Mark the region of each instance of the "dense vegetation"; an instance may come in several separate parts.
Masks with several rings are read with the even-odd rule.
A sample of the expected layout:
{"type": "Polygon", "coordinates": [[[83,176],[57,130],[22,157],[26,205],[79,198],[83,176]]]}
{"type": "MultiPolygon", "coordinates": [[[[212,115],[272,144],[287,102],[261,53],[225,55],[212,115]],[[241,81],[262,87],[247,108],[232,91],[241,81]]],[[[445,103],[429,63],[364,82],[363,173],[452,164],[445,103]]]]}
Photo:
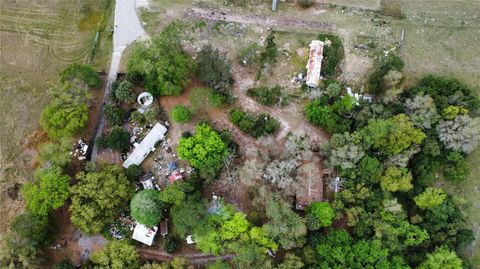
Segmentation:
{"type": "Polygon", "coordinates": [[[225,54],[220,53],[218,49],[214,49],[209,45],[202,48],[198,54],[197,61],[197,75],[200,80],[208,86],[212,88],[216,93],[228,101],[232,101],[231,90],[232,85],[234,80],[231,71],[231,65],[230,61],[226,58],[225,54]]]}
{"type": "Polygon", "coordinates": [[[167,95],[179,95],[182,91],[184,86],[188,85],[190,72],[192,71],[193,62],[190,56],[183,52],[181,42],[183,30],[183,26],[179,23],[173,23],[163,29],[161,33],[152,39],[150,44],[140,43],[134,46],[132,53],[127,64],[127,69],[130,76],[143,78],[147,91],[151,92],[154,96],[167,95]]]}
{"type": "Polygon", "coordinates": [[[211,178],[223,167],[223,159],[227,157],[228,153],[227,147],[218,133],[213,130],[206,124],[201,124],[197,126],[194,136],[188,137],[184,137],[179,140],[179,144],[177,149],[179,157],[188,161],[194,167],[198,169],[201,175],[207,178],[211,178]]]}
{"type": "Polygon", "coordinates": [[[173,121],[177,122],[178,123],[186,123],[190,121],[192,117],[192,113],[190,111],[186,106],[181,105],[177,105],[172,109],[171,113],[173,121]]]}
{"type": "Polygon", "coordinates": [[[271,88],[264,86],[247,90],[247,95],[251,97],[258,102],[264,105],[269,106],[274,106],[274,105],[282,107],[288,105],[291,97],[287,94],[283,88],[277,85],[271,88]]]}
{"type": "Polygon", "coordinates": [[[323,76],[328,77],[332,77],[337,74],[339,64],[343,59],[344,53],[343,46],[340,38],[334,35],[330,34],[319,34],[318,39],[325,42],[325,45],[323,49],[323,59],[321,72],[323,76]]]}
{"type": "Polygon", "coordinates": [[[333,204],[337,218],[346,217],[353,232],[351,236],[332,231],[327,235],[310,235],[310,246],[318,251],[314,263],[320,266],[331,266],[341,263],[343,268],[386,267],[405,267],[436,268],[432,257],[438,254],[437,263],[452,268],[460,268],[461,261],[456,254],[473,239],[473,232],[465,228],[465,223],[458,204],[443,191],[432,187],[432,183],[439,174],[452,181],[465,180],[468,174],[464,159],[478,145],[480,130],[480,119],[473,113],[478,107],[478,100],[467,86],[457,80],[428,76],[421,80],[419,85],[402,92],[392,88],[388,89],[378,102],[356,104],[347,97],[333,97],[327,94],[307,105],[306,114],[310,121],[321,126],[333,134],[327,146],[328,164],[337,171],[341,179],[340,185],[342,190],[336,194],[333,204]],[[343,244],[349,247],[341,251],[344,256],[340,259],[329,254],[333,248],[343,244]],[[362,255],[354,253],[357,248],[370,250],[369,256],[378,258],[362,262],[362,255]],[[365,249],[364,244],[371,246],[365,249]],[[337,120],[331,121],[332,116],[337,120]]]}
{"type": "Polygon", "coordinates": [[[262,113],[256,116],[243,111],[239,109],[232,109],[230,112],[230,120],[238,127],[244,132],[256,138],[266,135],[276,133],[280,127],[280,123],[276,119],[265,113],[262,113]]]}

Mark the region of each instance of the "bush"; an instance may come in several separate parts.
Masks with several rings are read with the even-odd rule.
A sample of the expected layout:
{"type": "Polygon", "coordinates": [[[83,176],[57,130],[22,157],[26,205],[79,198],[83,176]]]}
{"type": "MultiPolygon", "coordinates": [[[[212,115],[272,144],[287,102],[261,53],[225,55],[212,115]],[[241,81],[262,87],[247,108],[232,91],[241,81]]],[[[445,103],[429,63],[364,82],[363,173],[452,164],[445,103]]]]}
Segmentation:
{"type": "Polygon", "coordinates": [[[126,170],[126,174],[127,178],[131,181],[135,181],[139,179],[142,174],[142,170],[141,169],[138,165],[132,164],[126,170]]]}
{"type": "Polygon", "coordinates": [[[290,96],[284,92],[283,88],[277,85],[269,89],[269,88],[264,86],[262,87],[254,88],[247,90],[247,95],[251,97],[261,104],[269,106],[277,105],[280,106],[284,106],[288,105],[290,96]]]}
{"type": "Polygon", "coordinates": [[[298,3],[301,7],[306,8],[310,7],[311,5],[312,7],[313,2],[312,4],[311,0],[299,0],[298,3]]]}
{"type": "Polygon", "coordinates": [[[197,62],[198,67],[197,74],[200,80],[210,87],[212,87],[215,91],[223,96],[229,96],[230,94],[231,87],[233,83],[233,78],[231,72],[231,64],[226,58],[225,54],[220,53],[217,49],[213,49],[210,45],[207,45],[202,48],[198,55],[197,62]]]}
{"type": "Polygon", "coordinates": [[[181,41],[183,37],[184,29],[182,23],[171,23],[157,36],[152,38],[150,46],[145,43],[139,43],[134,46],[127,64],[127,70],[130,75],[144,78],[145,84],[145,88],[155,96],[164,95],[180,95],[184,87],[189,83],[189,76],[193,65],[191,57],[182,50],[181,41]]]}
{"type": "Polygon", "coordinates": [[[144,114],[145,119],[147,123],[152,124],[157,122],[159,117],[159,115],[160,113],[158,108],[152,107],[153,108],[149,108],[144,114]]]}
{"type": "Polygon", "coordinates": [[[122,152],[127,152],[129,148],[129,140],[130,136],[128,132],[126,132],[123,128],[118,126],[113,126],[108,136],[108,147],[112,149],[121,151],[122,152]]]}
{"type": "Polygon", "coordinates": [[[134,102],[136,97],[134,92],[133,91],[133,84],[127,80],[123,80],[118,86],[114,92],[116,99],[120,101],[129,102],[134,102]]]}
{"type": "Polygon", "coordinates": [[[179,244],[175,237],[171,236],[167,236],[165,239],[164,244],[164,250],[168,253],[172,253],[176,251],[178,249],[179,245],[179,244]]]}
{"type": "Polygon", "coordinates": [[[109,103],[105,105],[104,109],[105,117],[107,121],[110,126],[120,125],[124,123],[124,122],[127,118],[127,113],[121,108],[117,105],[112,103],[109,103]]]}
{"type": "Polygon", "coordinates": [[[330,46],[324,46],[323,53],[323,57],[322,68],[321,72],[323,76],[328,77],[333,77],[337,70],[338,65],[342,61],[344,54],[343,46],[340,38],[334,35],[328,34],[321,34],[318,38],[322,41],[330,40],[331,44],[330,46]]]}
{"type": "Polygon", "coordinates": [[[386,87],[384,77],[392,70],[400,71],[404,67],[404,63],[401,58],[394,54],[389,54],[386,58],[382,57],[380,61],[377,62],[374,72],[370,74],[368,78],[366,87],[368,92],[377,95],[385,93],[386,87]]]}
{"type": "Polygon", "coordinates": [[[68,67],[60,73],[60,81],[63,82],[68,81],[72,81],[76,79],[80,80],[85,83],[88,87],[93,88],[99,87],[101,85],[101,81],[99,76],[97,72],[93,68],[93,67],[87,64],[82,64],[74,63],[68,67]]]}
{"type": "Polygon", "coordinates": [[[263,68],[266,64],[275,64],[278,53],[278,49],[276,44],[274,40],[275,37],[273,33],[270,33],[267,37],[266,41],[266,45],[264,50],[261,54],[260,57],[263,68]]]}
{"type": "Polygon", "coordinates": [[[68,260],[64,260],[54,265],[52,269],[75,269],[76,267],[72,264],[70,260],[66,259],[68,260]]]}
{"type": "Polygon", "coordinates": [[[145,123],[146,121],[145,116],[144,114],[137,110],[136,110],[131,114],[130,118],[131,117],[132,122],[136,123],[140,125],[146,124],[145,123]]]}
{"type": "Polygon", "coordinates": [[[164,204],[160,198],[159,192],[155,190],[149,189],[135,194],[130,203],[131,215],[134,219],[140,223],[150,227],[157,226],[160,220],[163,216],[164,204]]]}
{"type": "Polygon", "coordinates": [[[190,121],[192,117],[192,114],[188,108],[182,105],[176,105],[172,110],[171,114],[174,121],[178,123],[186,123],[190,121]]]}
{"type": "Polygon", "coordinates": [[[241,64],[249,66],[257,64],[260,62],[260,58],[261,48],[257,43],[251,43],[248,45],[239,52],[238,59],[240,63],[241,64]]]}
{"type": "Polygon", "coordinates": [[[261,136],[275,133],[280,128],[280,123],[274,118],[267,114],[262,113],[257,116],[252,115],[242,111],[239,109],[234,109],[230,111],[230,119],[239,129],[248,134],[256,138],[261,136]]]}

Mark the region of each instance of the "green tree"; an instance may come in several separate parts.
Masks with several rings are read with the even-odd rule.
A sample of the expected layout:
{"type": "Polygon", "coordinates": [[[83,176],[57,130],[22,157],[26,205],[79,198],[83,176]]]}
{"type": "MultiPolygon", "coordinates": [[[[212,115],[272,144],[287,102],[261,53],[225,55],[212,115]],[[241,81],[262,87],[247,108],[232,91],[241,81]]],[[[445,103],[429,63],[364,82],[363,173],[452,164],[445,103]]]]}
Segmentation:
{"type": "Polygon", "coordinates": [[[75,269],[76,267],[72,264],[70,260],[66,259],[67,260],[63,260],[55,264],[52,269],[75,269]]]}
{"type": "Polygon", "coordinates": [[[91,260],[93,265],[92,269],[122,269],[126,268],[133,269],[140,268],[139,256],[134,246],[129,245],[126,241],[112,241],[102,249],[96,252],[92,253],[90,260],[91,260]]]}
{"type": "Polygon", "coordinates": [[[38,169],[35,175],[37,181],[33,183],[26,183],[22,189],[22,193],[25,199],[27,209],[34,214],[46,216],[52,210],[58,208],[64,204],[69,195],[69,190],[70,176],[63,174],[60,168],[53,168],[49,169],[38,169]]]}
{"type": "Polygon", "coordinates": [[[237,239],[249,229],[250,224],[246,218],[246,215],[242,213],[238,212],[236,212],[232,217],[232,218],[224,222],[219,230],[220,236],[223,240],[232,240],[237,239]]]}
{"type": "Polygon", "coordinates": [[[168,203],[175,205],[180,205],[186,198],[188,193],[194,190],[194,189],[193,185],[189,182],[185,181],[175,181],[174,183],[167,186],[160,192],[160,198],[163,202],[168,203]]]}
{"type": "Polygon", "coordinates": [[[132,122],[136,123],[140,125],[142,125],[146,122],[145,115],[139,111],[137,110],[136,110],[131,114],[130,118],[131,117],[132,122]]]}
{"type": "Polygon", "coordinates": [[[218,260],[214,262],[208,265],[207,265],[206,269],[232,269],[232,268],[227,262],[219,260],[218,260]]]}
{"type": "Polygon", "coordinates": [[[325,202],[313,202],[307,207],[306,212],[307,213],[306,218],[306,222],[308,229],[313,230],[317,230],[322,227],[328,227],[332,224],[335,214],[332,208],[329,203],[325,202]]]}
{"type": "Polygon", "coordinates": [[[439,205],[442,204],[446,197],[447,197],[445,193],[442,189],[440,189],[429,187],[422,193],[418,195],[414,198],[414,200],[417,205],[418,206],[423,209],[429,209],[439,205]]]}
{"type": "Polygon", "coordinates": [[[124,152],[128,151],[129,147],[129,141],[130,137],[129,133],[119,126],[113,126],[111,129],[107,139],[108,147],[115,150],[120,150],[118,151],[124,152]]]}
{"type": "Polygon", "coordinates": [[[206,124],[201,124],[196,127],[195,135],[187,138],[180,138],[177,150],[180,158],[188,161],[194,167],[198,169],[203,177],[213,177],[217,171],[221,169],[223,165],[223,160],[228,154],[227,148],[225,144],[221,139],[218,133],[211,129],[211,127],[206,124]]]}
{"type": "Polygon", "coordinates": [[[411,172],[406,168],[391,166],[385,170],[384,175],[380,178],[380,182],[382,189],[393,192],[400,191],[408,191],[414,187],[411,182],[413,178],[411,172]]]}
{"type": "Polygon", "coordinates": [[[297,247],[301,247],[305,242],[306,228],[304,219],[303,219],[293,211],[290,204],[282,200],[277,196],[267,197],[265,208],[266,217],[268,221],[263,226],[263,228],[266,232],[268,236],[280,244],[285,249],[291,249],[297,247]]]}
{"type": "Polygon", "coordinates": [[[455,252],[450,250],[447,247],[443,246],[438,248],[432,253],[428,254],[426,259],[419,267],[419,269],[441,269],[445,268],[452,269],[461,269],[463,268],[462,264],[462,260],[459,258],[455,252]]]}
{"type": "Polygon", "coordinates": [[[30,213],[21,213],[14,218],[10,225],[10,231],[2,236],[0,242],[0,263],[7,268],[34,268],[39,265],[41,258],[41,249],[47,242],[48,236],[47,238],[48,224],[47,217],[43,216],[34,215],[30,213]]]}
{"type": "Polygon", "coordinates": [[[190,111],[186,106],[180,105],[176,105],[172,110],[171,112],[172,118],[175,122],[180,123],[186,123],[190,121],[192,117],[192,113],[190,111]]]}
{"type": "Polygon", "coordinates": [[[148,123],[153,124],[157,122],[160,114],[159,109],[155,107],[151,107],[153,108],[146,109],[148,110],[144,113],[145,119],[147,122],[148,123]]]}
{"type": "Polygon", "coordinates": [[[142,170],[141,170],[140,166],[133,164],[126,169],[126,174],[127,178],[131,181],[135,181],[139,179],[142,174],[142,170]]]}
{"type": "Polygon", "coordinates": [[[104,106],[104,111],[105,117],[107,121],[110,126],[122,125],[123,123],[127,118],[127,113],[121,108],[117,105],[113,103],[109,103],[104,106]]]}
{"type": "Polygon", "coordinates": [[[130,207],[131,215],[134,219],[140,223],[150,227],[157,226],[160,220],[163,216],[163,210],[165,206],[160,198],[159,192],[155,190],[144,190],[134,195],[133,199],[131,200],[130,207]]]}
{"type": "Polygon", "coordinates": [[[386,120],[380,119],[371,120],[368,125],[361,130],[364,140],[367,145],[371,145],[376,149],[380,149],[391,155],[398,154],[409,147],[413,144],[421,144],[426,136],[422,131],[414,127],[413,123],[410,121],[409,117],[404,114],[399,114],[386,120]]]}
{"type": "Polygon", "coordinates": [[[117,167],[112,165],[103,167],[99,172],[93,172],[89,173],[81,172],[77,175],[77,184],[71,187],[72,203],[70,207],[72,223],[85,233],[91,235],[100,232],[105,225],[113,221],[114,216],[127,207],[129,200],[133,193],[133,187],[126,177],[122,170],[117,167]]]}
{"type": "Polygon", "coordinates": [[[115,97],[117,100],[127,102],[134,102],[136,97],[134,92],[133,91],[133,85],[130,81],[126,80],[122,80],[124,81],[120,82],[118,88],[114,91],[115,97]]]}
{"type": "Polygon", "coordinates": [[[283,262],[276,266],[275,269],[300,269],[304,268],[304,264],[301,259],[294,254],[292,253],[287,253],[284,258],[283,262]]]}
{"type": "Polygon", "coordinates": [[[69,66],[61,72],[59,76],[61,82],[65,82],[72,81],[76,79],[81,81],[91,88],[98,88],[101,84],[100,76],[98,74],[93,68],[93,67],[87,64],[82,64],[74,63],[69,66]]]}
{"type": "Polygon", "coordinates": [[[185,238],[187,235],[191,234],[195,227],[202,224],[206,216],[207,212],[207,206],[206,202],[198,197],[194,196],[190,196],[181,204],[175,205],[171,207],[170,212],[172,219],[174,230],[181,238],[185,238]]]}
{"type": "Polygon", "coordinates": [[[460,152],[452,151],[447,155],[447,159],[444,170],[444,174],[447,179],[453,181],[458,182],[463,181],[467,179],[469,174],[469,166],[462,154],[460,152]]]}
{"type": "Polygon", "coordinates": [[[147,91],[157,96],[162,95],[179,95],[182,91],[183,87],[189,83],[189,76],[193,65],[192,58],[182,50],[181,40],[183,39],[183,26],[178,23],[172,23],[163,29],[159,35],[152,38],[149,44],[143,43],[139,43],[134,46],[127,64],[127,70],[131,75],[143,77],[147,91]]]}
{"type": "Polygon", "coordinates": [[[61,138],[58,143],[52,142],[42,143],[39,148],[39,159],[44,165],[47,164],[53,165],[55,167],[66,168],[69,163],[70,163],[71,159],[70,153],[72,144],[72,140],[69,138],[61,138]]]}
{"type": "Polygon", "coordinates": [[[86,89],[78,84],[65,83],[60,89],[54,88],[52,89],[53,99],[51,103],[44,108],[40,116],[40,123],[43,128],[51,138],[58,139],[66,137],[72,137],[78,134],[86,125],[88,118],[88,107],[87,103],[89,99],[89,95],[86,89]]]}
{"type": "Polygon", "coordinates": [[[452,120],[456,118],[458,114],[459,115],[466,115],[468,112],[468,110],[460,106],[453,106],[451,105],[447,107],[442,111],[442,115],[443,119],[448,120],[452,120]]]}
{"type": "Polygon", "coordinates": [[[198,54],[197,61],[197,74],[200,80],[208,86],[212,88],[217,92],[224,96],[230,95],[230,89],[233,82],[233,78],[231,72],[231,64],[226,58],[225,54],[220,53],[217,49],[213,49],[210,45],[207,45],[202,48],[198,54]]]}
{"type": "Polygon", "coordinates": [[[275,37],[273,33],[271,33],[267,36],[265,49],[260,55],[261,61],[263,65],[268,64],[272,64],[276,63],[276,59],[278,54],[278,49],[276,44],[274,40],[275,37]]]}

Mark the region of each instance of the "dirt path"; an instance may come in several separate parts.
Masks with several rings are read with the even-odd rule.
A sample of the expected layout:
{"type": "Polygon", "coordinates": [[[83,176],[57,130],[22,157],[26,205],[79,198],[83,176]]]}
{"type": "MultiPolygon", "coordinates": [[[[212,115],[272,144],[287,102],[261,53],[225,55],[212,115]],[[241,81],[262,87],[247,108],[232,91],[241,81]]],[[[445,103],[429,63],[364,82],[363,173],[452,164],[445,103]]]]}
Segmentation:
{"type": "Polygon", "coordinates": [[[220,256],[206,255],[200,253],[182,254],[176,254],[178,255],[171,254],[158,250],[143,248],[136,248],[142,260],[154,261],[158,261],[162,262],[171,260],[175,257],[183,258],[187,260],[192,264],[203,264],[214,261],[219,260],[228,260],[233,258],[235,254],[228,254],[220,256]]]}
{"type": "Polygon", "coordinates": [[[298,103],[293,103],[288,106],[283,108],[275,106],[271,107],[262,105],[246,95],[246,91],[251,88],[258,86],[245,69],[245,68],[237,64],[233,65],[233,74],[235,81],[233,87],[234,95],[237,99],[237,102],[243,109],[253,113],[265,112],[275,117],[281,123],[281,128],[278,134],[276,135],[275,140],[280,143],[285,139],[288,133],[292,133],[302,131],[308,134],[314,143],[320,143],[330,138],[329,135],[318,128],[307,123],[303,113],[303,106],[298,103]]]}
{"type": "Polygon", "coordinates": [[[218,20],[246,24],[256,24],[271,27],[290,27],[326,31],[331,31],[336,29],[335,25],[330,23],[319,21],[308,21],[294,18],[284,17],[270,17],[251,14],[246,14],[230,12],[218,12],[218,10],[197,8],[192,8],[187,11],[186,15],[209,20],[218,20]]]}

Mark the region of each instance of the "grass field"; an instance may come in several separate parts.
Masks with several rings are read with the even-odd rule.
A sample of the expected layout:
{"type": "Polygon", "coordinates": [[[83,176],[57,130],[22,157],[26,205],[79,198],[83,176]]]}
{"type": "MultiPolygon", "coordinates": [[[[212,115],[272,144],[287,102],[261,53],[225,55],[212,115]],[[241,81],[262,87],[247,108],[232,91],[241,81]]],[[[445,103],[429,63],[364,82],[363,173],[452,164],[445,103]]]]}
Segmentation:
{"type": "Polygon", "coordinates": [[[60,0],[44,1],[18,0],[20,1],[0,1],[0,39],[1,45],[0,68],[0,107],[1,111],[0,124],[1,135],[0,174],[0,233],[4,232],[10,220],[22,207],[21,199],[12,200],[6,196],[6,189],[16,183],[31,180],[32,175],[31,170],[35,165],[35,145],[45,137],[37,132],[39,115],[42,109],[49,101],[48,88],[56,79],[58,72],[67,65],[74,62],[92,63],[98,70],[107,70],[111,50],[110,31],[112,22],[111,9],[114,5],[107,6],[107,0],[80,0],[68,1],[60,0]],[[99,44],[93,55],[96,31],[101,25],[105,26],[99,37],[99,44]]]}

